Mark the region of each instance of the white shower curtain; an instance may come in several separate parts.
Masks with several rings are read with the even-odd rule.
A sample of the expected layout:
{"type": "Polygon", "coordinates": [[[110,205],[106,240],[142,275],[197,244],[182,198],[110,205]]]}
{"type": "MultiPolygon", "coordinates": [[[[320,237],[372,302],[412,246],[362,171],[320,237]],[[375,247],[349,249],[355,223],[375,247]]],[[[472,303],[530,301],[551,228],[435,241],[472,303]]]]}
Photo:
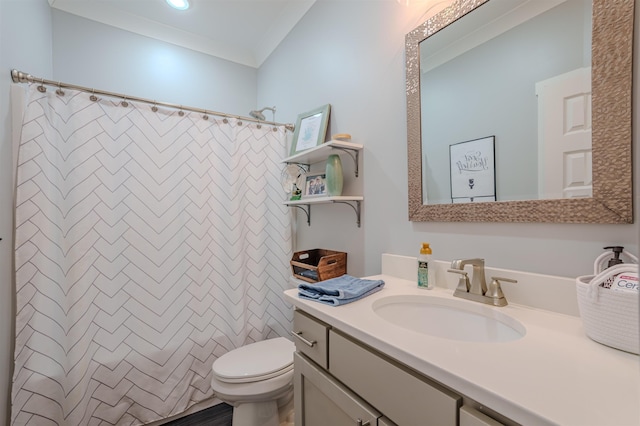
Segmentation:
{"type": "Polygon", "coordinates": [[[88,93],[66,89],[60,96],[51,88],[42,94],[34,83],[29,87],[18,159],[16,198],[16,341],[12,399],[12,421],[14,425],[135,425],[174,415],[213,395],[209,385],[213,359],[242,344],[288,334],[292,314],[282,295],[288,284],[291,253],[291,219],[280,183],[280,159],[286,155],[285,129],[255,123],[160,108],[156,113],[150,105],[107,98],[92,101],[88,93]]]}

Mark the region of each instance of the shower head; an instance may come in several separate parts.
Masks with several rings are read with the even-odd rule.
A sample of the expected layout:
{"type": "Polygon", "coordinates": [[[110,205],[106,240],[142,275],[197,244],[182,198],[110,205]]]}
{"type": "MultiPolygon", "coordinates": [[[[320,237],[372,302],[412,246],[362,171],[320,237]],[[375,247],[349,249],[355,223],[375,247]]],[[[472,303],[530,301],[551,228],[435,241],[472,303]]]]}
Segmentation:
{"type": "Polygon", "coordinates": [[[253,110],[249,113],[251,117],[256,118],[256,119],[261,121],[265,121],[265,117],[263,113],[259,111],[255,110],[253,110]]]}
{"type": "Polygon", "coordinates": [[[256,119],[261,121],[265,121],[266,119],[263,113],[261,113],[265,110],[269,110],[272,111],[273,115],[273,121],[275,121],[275,114],[276,108],[275,106],[273,107],[265,107],[259,110],[253,110],[249,113],[251,117],[256,118],[256,119]]]}

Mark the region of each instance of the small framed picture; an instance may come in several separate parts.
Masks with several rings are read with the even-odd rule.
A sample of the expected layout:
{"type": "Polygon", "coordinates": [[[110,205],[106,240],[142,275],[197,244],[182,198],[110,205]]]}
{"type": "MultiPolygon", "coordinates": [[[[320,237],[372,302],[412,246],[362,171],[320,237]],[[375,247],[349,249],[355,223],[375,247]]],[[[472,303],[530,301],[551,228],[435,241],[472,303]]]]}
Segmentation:
{"type": "Polygon", "coordinates": [[[450,161],[451,193],[452,203],[458,203],[479,202],[496,201],[495,170],[495,156],[494,152],[495,136],[491,136],[450,145],[450,161]]]}
{"type": "Polygon", "coordinates": [[[315,147],[324,143],[330,114],[330,103],[323,106],[302,114],[298,116],[291,146],[291,155],[315,147]]]}
{"type": "Polygon", "coordinates": [[[327,196],[326,183],[326,174],[312,174],[306,176],[305,187],[303,193],[303,198],[327,196]]]}

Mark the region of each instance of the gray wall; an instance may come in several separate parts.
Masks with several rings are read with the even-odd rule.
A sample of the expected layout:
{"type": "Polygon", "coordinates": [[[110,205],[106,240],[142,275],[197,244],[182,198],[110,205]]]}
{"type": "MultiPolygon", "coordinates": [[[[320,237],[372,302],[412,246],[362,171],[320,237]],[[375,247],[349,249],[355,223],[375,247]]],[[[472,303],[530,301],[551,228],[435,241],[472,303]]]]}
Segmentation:
{"type": "Polygon", "coordinates": [[[257,69],[241,65],[132,33],[53,9],[53,79],[108,91],[221,112],[247,116],[250,110],[256,109],[257,69]]]}
{"type": "MultiPolygon", "coordinates": [[[[638,253],[638,212],[633,225],[457,223],[413,223],[408,221],[407,203],[406,112],[404,54],[404,35],[422,20],[424,2],[415,2],[408,8],[394,1],[355,1],[319,0],[258,71],[258,104],[278,104],[282,120],[295,120],[297,114],[325,103],[332,103],[331,133],[351,133],[356,141],[364,144],[362,176],[356,186],[363,187],[363,228],[356,228],[353,215],[345,206],[324,205],[312,208],[312,225],[308,228],[299,212],[298,245],[301,249],[324,247],[347,251],[349,255],[348,272],[358,276],[380,273],[380,255],[385,252],[416,257],[421,241],[431,242],[434,259],[448,260],[461,257],[483,257],[490,266],[570,277],[590,273],[594,259],[606,244],[620,244],[638,253]]],[[[634,110],[638,111],[640,56],[636,44],[634,59],[634,110]]],[[[634,145],[638,139],[638,114],[634,114],[634,145]]],[[[640,168],[636,149],[635,176],[640,168]]],[[[636,1],[636,17],[640,7],[636,1]]],[[[636,32],[640,23],[637,17],[636,32]]]]}
{"type": "MultiPolygon", "coordinates": [[[[13,213],[9,95],[9,69],[16,68],[36,75],[133,95],[243,115],[257,106],[278,105],[277,121],[294,122],[297,114],[327,103],[333,104],[330,133],[348,132],[365,147],[361,177],[347,182],[345,193],[362,191],[365,197],[362,228],[356,227],[354,214],[348,206],[328,205],[314,207],[310,228],[299,213],[298,248],[324,247],[347,251],[349,255],[349,272],[357,276],[380,272],[380,256],[383,252],[416,256],[421,240],[432,242],[435,259],[449,260],[456,257],[481,256],[492,266],[572,277],[589,272],[593,259],[605,244],[622,244],[637,253],[638,225],[484,224],[411,223],[407,219],[406,109],[405,103],[404,35],[425,18],[424,2],[416,2],[407,8],[392,0],[353,1],[319,0],[265,64],[257,71],[108,27],[58,12],[52,13],[46,0],[0,0],[0,61],[3,78],[0,87],[0,114],[2,137],[0,143],[0,267],[0,425],[9,412],[9,391],[11,376],[13,311],[11,273],[13,213]],[[181,66],[168,78],[151,58],[140,56],[154,50],[164,51],[174,59],[164,65],[181,66]]],[[[634,107],[638,111],[640,50],[635,46],[634,107]]],[[[640,23],[640,0],[636,0],[636,31],[640,23]]],[[[345,175],[349,177],[353,167],[345,160],[345,175]]],[[[640,161],[636,150],[635,168],[637,177],[640,161]]],[[[635,130],[634,142],[637,146],[638,134],[635,130]]],[[[636,116],[634,129],[640,125],[636,116]]]]}
{"type": "Polygon", "coordinates": [[[10,101],[10,69],[14,68],[27,70],[40,75],[52,75],[51,20],[51,12],[46,0],[0,0],[0,73],[1,77],[0,90],[0,237],[0,313],[0,424],[9,424],[8,419],[10,403],[10,385],[12,372],[14,315],[13,302],[14,298],[12,274],[13,242],[13,197],[12,180],[13,180],[10,101]]]}

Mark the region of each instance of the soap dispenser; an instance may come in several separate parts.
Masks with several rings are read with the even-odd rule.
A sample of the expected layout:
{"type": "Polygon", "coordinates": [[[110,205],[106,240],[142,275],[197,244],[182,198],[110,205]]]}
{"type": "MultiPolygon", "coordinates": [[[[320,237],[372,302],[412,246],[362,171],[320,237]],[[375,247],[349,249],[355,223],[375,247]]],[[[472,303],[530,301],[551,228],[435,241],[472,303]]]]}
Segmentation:
{"type": "Polygon", "coordinates": [[[609,247],[604,247],[605,250],[612,250],[613,252],[613,257],[608,261],[607,268],[611,267],[617,264],[623,264],[623,260],[619,258],[624,249],[624,247],[620,246],[607,246],[609,247]]]}
{"type": "MultiPolygon", "coordinates": [[[[609,246],[603,248],[606,250],[612,250],[613,255],[608,261],[606,270],[607,269],[615,265],[624,263],[622,259],[620,259],[620,254],[624,251],[624,247],[620,246],[609,246]]],[[[600,287],[611,288],[613,285],[617,276],[618,275],[614,275],[604,280],[600,285],[600,287]]],[[[611,256],[611,253],[608,254],[611,256]]]]}
{"type": "Polygon", "coordinates": [[[429,245],[429,243],[423,243],[420,250],[420,254],[418,257],[418,288],[429,289],[433,289],[435,285],[434,272],[433,265],[431,265],[431,258],[432,250],[429,245]]]}

